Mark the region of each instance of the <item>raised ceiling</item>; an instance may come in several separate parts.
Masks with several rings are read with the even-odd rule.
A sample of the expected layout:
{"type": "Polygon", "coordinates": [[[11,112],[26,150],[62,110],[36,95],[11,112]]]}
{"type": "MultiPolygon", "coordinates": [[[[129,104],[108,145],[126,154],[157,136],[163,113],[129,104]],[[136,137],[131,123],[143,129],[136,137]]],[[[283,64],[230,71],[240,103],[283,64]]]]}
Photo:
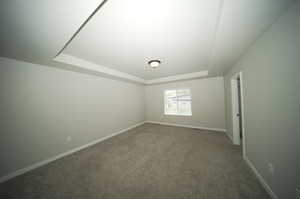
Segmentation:
{"type": "Polygon", "coordinates": [[[217,19],[220,0],[199,0],[186,2],[185,0],[125,0],[110,0],[98,11],[67,47],[63,53],[87,60],[103,66],[109,67],[114,69],[134,75],[147,80],[157,78],[181,74],[196,72],[208,69],[211,48],[214,38],[215,26],[217,19]],[[162,63],[160,67],[154,70],[148,66],[148,61],[152,59],[159,59],[162,63]]]}
{"type": "Polygon", "coordinates": [[[104,74],[143,83],[154,83],[206,76],[214,76],[221,75],[234,65],[253,43],[276,19],[290,4],[294,0],[242,0],[238,1],[232,0],[151,0],[107,0],[100,9],[97,9],[103,1],[91,0],[60,1],[56,0],[46,1],[29,0],[25,1],[19,0],[6,0],[1,3],[0,23],[1,21],[0,55],[17,59],[80,71],[79,68],[104,74]],[[159,59],[162,63],[158,69],[151,69],[146,63],[152,59],[159,59]]]}
{"type": "Polygon", "coordinates": [[[99,4],[99,0],[33,0],[1,0],[0,5],[0,56],[12,58],[36,63],[37,62],[47,62],[51,65],[51,61],[53,58],[64,45],[90,15],[99,4]]]}

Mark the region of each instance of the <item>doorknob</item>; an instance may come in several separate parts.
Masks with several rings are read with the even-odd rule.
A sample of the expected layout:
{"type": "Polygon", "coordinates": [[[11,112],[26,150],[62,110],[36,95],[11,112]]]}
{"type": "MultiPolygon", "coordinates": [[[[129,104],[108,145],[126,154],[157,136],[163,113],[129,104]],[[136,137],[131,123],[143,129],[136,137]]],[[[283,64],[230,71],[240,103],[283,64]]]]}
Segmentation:
{"type": "Polygon", "coordinates": [[[240,117],[240,114],[238,113],[235,115],[238,117],[240,117]]]}

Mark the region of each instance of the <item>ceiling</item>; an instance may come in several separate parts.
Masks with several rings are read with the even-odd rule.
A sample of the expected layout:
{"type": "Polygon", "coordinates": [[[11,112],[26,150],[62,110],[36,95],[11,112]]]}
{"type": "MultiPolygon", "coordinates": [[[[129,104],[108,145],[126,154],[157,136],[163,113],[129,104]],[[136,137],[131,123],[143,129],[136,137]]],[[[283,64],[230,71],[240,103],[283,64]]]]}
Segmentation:
{"type": "Polygon", "coordinates": [[[49,1],[43,0],[3,0],[0,7],[0,56],[12,58],[76,71],[116,77],[146,84],[209,76],[217,76],[222,75],[237,62],[252,44],[284,11],[290,4],[292,0],[202,0],[109,0],[105,1],[93,0],[53,0],[49,1]],[[152,59],[161,59],[161,65],[156,69],[151,69],[147,63],[152,59]]]}

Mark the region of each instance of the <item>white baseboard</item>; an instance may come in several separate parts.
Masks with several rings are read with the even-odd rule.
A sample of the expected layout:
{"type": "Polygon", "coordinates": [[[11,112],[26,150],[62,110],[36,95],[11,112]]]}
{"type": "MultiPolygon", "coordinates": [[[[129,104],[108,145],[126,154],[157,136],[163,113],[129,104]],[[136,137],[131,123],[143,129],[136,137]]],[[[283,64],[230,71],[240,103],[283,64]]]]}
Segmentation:
{"type": "Polygon", "coordinates": [[[191,128],[205,130],[215,131],[226,132],[226,129],[214,128],[204,127],[196,126],[188,125],[184,125],[172,123],[159,122],[155,121],[145,121],[145,123],[149,123],[158,124],[170,126],[182,127],[191,128]]]}
{"type": "Polygon", "coordinates": [[[233,145],[234,143],[232,135],[229,134],[229,132],[226,132],[226,134],[229,139],[232,143],[233,145]]]}
{"type": "Polygon", "coordinates": [[[244,156],[244,158],[249,167],[250,167],[262,185],[267,192],[268,192],[272,199],[280,199],[277,196],[272,190],[265,180],[255,167],[251,161],[246,157],[248,156],[244,156]]]}
{"type": "Polygon", "coordinates": [[[34,164],[29,166],[15,171],[6,175],[0,177],[0,183],[2,183],[8,180],[25,173],[45,165],[61,158],[69,155],[84,149],[103,141],[108,139],[112,137],[125,132],[129,130],[139,126],[145,123],[146,122],[142,122],[135,125],[129,127],[125,129],[123,129],[119,131],[109,135],[96,140],[82,146],[78,147],[66,152],[60,154],[45,160],[35,163],[34,164]]]}

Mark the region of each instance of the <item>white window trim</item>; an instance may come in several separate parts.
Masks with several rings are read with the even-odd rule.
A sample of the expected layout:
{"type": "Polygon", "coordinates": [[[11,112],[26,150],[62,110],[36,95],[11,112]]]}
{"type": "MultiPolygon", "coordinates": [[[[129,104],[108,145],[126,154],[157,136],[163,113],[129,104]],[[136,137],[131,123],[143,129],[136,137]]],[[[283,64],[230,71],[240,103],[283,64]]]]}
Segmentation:
{"type": "MultiPolygon", "coordinates": [[[[190,88],[174,88],[172,89],[165,89],[163,93],[164,97],[164,115],[177,116],[192,116],[192,89],[190,88]],[[191,113],[189,114],[178,114],[166,113],[166,101],[167,101],[165,93],[166,93],[166,91],[176,90],[176,98],[177,96],[177,90],[188,90],[186,89],[190,90],[191,102],[191,111],[190,109],[191,113]]],[[[178,102],[177,104],[177,111],[178,109],[178,102]]]]}

